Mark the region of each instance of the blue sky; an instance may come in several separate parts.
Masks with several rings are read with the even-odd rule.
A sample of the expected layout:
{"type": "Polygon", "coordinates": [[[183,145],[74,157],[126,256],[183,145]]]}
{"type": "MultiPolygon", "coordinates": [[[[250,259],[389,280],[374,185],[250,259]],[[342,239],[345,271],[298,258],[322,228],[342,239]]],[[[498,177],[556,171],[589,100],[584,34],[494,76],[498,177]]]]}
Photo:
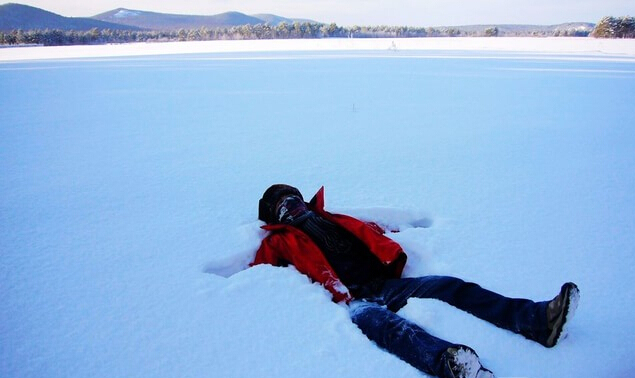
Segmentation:
{"type": "Polygon", "coordinates": [[[503,23],[538,24],[554,24],[572,21],[596,22],[604,16],[635,16],[635,1],[631,0],[452,0],[306,0],[213,0],[209,1],[195,0],[162,1],[150,0],[11,0],[41,8],[66,16],[91,16],[119,7],[168,13],[193,14],[214,14],[230,11],[238,11],[249,14],[262,13],[273,13],[281,16],[307,18],[322,22],[334,22],[340,25],[395,25],[428,26],[503,23]]]}

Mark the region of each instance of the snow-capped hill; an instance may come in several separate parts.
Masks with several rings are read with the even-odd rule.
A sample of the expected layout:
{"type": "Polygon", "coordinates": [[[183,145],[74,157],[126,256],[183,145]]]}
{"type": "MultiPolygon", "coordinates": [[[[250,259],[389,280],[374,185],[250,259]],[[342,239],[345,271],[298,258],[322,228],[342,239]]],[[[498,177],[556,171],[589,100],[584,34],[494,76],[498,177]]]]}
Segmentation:
{"type": "Polygon", "coordinates": [[[129,25],[120,25],[115,18],[108,20],[78,17],[66,17],[35,7],[19,4],[9,3],[0,6],[0,31],[23,30],[48,29],[71,30],[89,30],[93,28],[104,29],[134,30],[139,28],[129,25]]]}
{"type": "Polygon", "coordinates": [[[134,11],[122,8],[121,8],[112,16],[115,18],[128,18],[135,17],[139,15],[139,13],[138,11],[134,11]]]}
{"type": "Polygon", "coordinates": [[[317,22],[312,20],[306,19],[295,19],[283,17],[272,14],[256,14],[252,16],[262,20],[267,23],[273,25],[277,25],[283,23],[292,24],[296,22],[305,23],[303,22],[313,23],[317,22]]]}
{"type": "Polygon", "coordinates": [[[225,27],[271,23],[269,20],[284,20],[291,24],[294,20],[269,14],[266,20],[255,16],[251,16],[236,11],[222,13],[214,15],[192,15],[170,14],[127,9],[125,8],[118,8],[107,12],[93,16],[92,18],[103,21],[114,22],[146,29],[159,30],[196,29],[203,27],[213,28],[220,27],[225,27]]]}

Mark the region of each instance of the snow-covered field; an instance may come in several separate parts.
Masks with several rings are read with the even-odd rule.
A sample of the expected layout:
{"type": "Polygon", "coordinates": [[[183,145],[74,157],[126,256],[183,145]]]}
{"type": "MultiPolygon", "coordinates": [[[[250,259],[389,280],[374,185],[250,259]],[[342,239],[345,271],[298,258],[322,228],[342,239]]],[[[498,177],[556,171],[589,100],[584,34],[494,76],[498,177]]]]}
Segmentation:
{"type": "Polygon", "coordinates": [[[331,302],[327,292],[290,268],[260,266],[244,270],[263,236],[256,218],[258,199],[269,184],[283,182],[298,186],[308,198],[325,184],[327,209],[375,219],[402,230],[392,235],[409,252],[408,275],[447,274],[475,281],[502,294],[542,300],[553,298],[564,281],[575,281],[581,289],[581,303],[566,340],[550,350],[433,300],[412,300],[400,313],[424,326],[433,334],[475,347],[487,367],[501,377],[628,377],[634,376],[635,243],[635,42],[585,39],[431,39],[426,41],[394,40],[276,41],[0,49],[0,367],[0,377],[238,377],[369,377],[422,377],[420,372],[370,343],[350,321],[345,308],[331,302]]]}
{"type": "Polygon", "coordinates": [[[584,54],[588,56],[627,56],[631,58],[635,55],[635,44],[632,39],[559,38],[440,38],[378,39],[374,38],[364,39],[320,39],[298,40],[222,41],[160,43],[143,43],[112,45],[45,47],[33,47],[0,49],[0,62],[7,61],[42,59],[58,59],[161,55],[202,53],[270,52],[327,51],[383,51],[388,50],[411,51],[468,51],[529,52],[541,54],[554,53],[561,55],[574,54],[584,54]]]}

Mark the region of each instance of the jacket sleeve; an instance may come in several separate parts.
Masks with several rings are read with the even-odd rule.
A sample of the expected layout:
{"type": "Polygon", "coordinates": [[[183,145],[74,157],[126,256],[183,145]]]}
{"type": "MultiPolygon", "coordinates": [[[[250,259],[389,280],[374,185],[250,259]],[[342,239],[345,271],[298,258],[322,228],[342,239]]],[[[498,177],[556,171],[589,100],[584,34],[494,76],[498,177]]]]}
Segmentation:
{"type": "Polygon", "coordinates": [[[271,238],[275,238],[275,235],[269,235],[263,239],[252,264],[249,264],[252,266],[260,264],[267,264],[276,266],[281,265],[281,261],[285,259],[282,255],[284,252],[275,247],[277,244],[272,242],[271,238]]]}
{"type": "Polygon", "coordinates": [[[256,254],[254,261],[251,265],[266,264],[277,266],[285,265],[288,263],[292,264],[301,273],[307,275],[310,279],[323,285],[332,295],[334,302],[340,302],[344,301],[347,303],[351,301],[352,297],[348,289],[339,279],[332,270],[323,256],[317,249],[309,244],[300,244],[294,235],[292,231],[273,233],[264,238],[256,254]]]}
{"type": "MultiPolygon", "coordinates": [[[[381,226],[375,222],[371,221],[368,221],[364,222],[367,226],[375,231],[380,234],[385,234],[386,230],[381,226]]],[[[390,230],[393,232],[397,232],[399,231],[394,231],[390,230]]]]}

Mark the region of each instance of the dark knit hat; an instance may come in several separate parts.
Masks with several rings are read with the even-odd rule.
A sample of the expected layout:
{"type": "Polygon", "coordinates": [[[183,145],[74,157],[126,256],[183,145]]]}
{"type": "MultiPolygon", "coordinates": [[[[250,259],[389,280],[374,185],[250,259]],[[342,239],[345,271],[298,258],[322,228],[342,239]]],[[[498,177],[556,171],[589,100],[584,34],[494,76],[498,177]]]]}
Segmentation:
{"type": "Polygon", "coordinates": [[[269,187],[264,193],[262,198],[260,199],[259,204],[258,219],[259,219],[269,224],[276,223],[276,215],[275,217],[276,206],[281,198],[288,195],[296,195],[302,199],[303,198],[300,192],[297,188],[284,184],[276,184],[269,187]]]}

